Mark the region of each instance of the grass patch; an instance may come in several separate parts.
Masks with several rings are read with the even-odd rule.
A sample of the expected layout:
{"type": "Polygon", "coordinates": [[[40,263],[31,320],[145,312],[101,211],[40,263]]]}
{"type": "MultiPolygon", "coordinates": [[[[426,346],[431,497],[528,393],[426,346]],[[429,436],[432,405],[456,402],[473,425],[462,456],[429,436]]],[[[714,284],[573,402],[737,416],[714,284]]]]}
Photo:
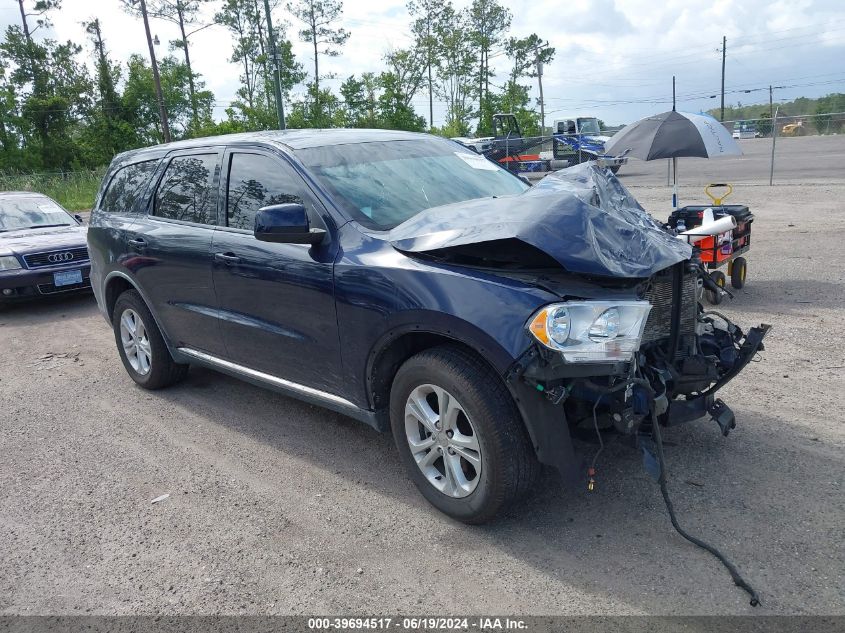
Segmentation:
{"type": "Polygon", "coordinates": [[[8,174],[0,173],[0,191],[30,191],[42,193],[54,199],[69,211],[86,211],[91,209],[106,168],[95,170],[64,173],[18,174],[8,174]]]}

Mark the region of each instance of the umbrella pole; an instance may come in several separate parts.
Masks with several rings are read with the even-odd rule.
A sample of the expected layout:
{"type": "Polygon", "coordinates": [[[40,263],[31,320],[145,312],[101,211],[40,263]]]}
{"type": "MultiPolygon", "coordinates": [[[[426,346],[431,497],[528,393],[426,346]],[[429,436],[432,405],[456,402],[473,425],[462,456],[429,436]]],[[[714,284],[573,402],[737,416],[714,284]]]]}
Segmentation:
{"type": "Polygon", "coordinates": [[[672,157],[673,175],[673,182],[672,205],[675,210],[678,208],[677,183],[677,157],[672,157]]]}

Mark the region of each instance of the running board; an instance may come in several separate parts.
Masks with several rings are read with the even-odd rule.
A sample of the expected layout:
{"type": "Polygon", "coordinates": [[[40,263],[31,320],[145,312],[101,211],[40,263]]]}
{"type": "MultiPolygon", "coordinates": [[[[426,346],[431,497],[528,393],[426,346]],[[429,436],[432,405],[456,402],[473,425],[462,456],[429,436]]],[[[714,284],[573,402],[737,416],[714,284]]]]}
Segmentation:
{"type": "Polygon", "coordinates": [[[382,430],[376,421],[374,412],[359,407],[350,401],[336,395],[284,379],[267,373],[252,369],[192,348],[180,347],[176,351],[187,360],[222,372],[258,385],[268,387],[285,394],[341,413],[368,423],[378,429],[382,430]]]}

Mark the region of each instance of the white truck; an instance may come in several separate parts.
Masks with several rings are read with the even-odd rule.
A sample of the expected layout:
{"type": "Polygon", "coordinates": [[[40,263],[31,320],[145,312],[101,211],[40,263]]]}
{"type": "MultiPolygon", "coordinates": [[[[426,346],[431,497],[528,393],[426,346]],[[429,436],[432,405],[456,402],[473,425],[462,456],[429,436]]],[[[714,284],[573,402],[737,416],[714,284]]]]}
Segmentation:
{"type": "Polygon", "coordinates": [[[611,137],[603,135],[597,117],[579,116],[571,116],[553,120],[553,142],[552,157],[557,160],[567,160],[570,166],[602,156],[602,162],[615,173],[628,161],[625,157],[613,158],[604,156],[604,147],[611,137]]]}

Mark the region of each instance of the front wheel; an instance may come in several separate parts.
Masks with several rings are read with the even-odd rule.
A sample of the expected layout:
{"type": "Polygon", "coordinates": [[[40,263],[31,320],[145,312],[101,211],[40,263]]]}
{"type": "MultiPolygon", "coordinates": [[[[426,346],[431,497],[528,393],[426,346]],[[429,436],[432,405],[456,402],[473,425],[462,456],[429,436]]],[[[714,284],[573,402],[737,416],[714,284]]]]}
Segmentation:
{"type": "Polygon", "coordinates": [[[411,358],[399,368],[391,389],[390,414],[393,435],[402,460],[412,480],[426,499],[441,511],[460,521],[476,524],[488,521],[509,504],[528,495],[535,486],[539,476],[540,468],[516,406],[501,379],[483,361],[456,347],[446,346],[424,351],[411,358]]]}
{"type": "Polygon", "coordinates": [[[121,359],[127,372],[134,381],[142,387],[152,390],[169,386],[182,380],[187,375],[188,365],[176,363],[172,358],[161,333],[148,307],[138,292],[134,290],[128,290],[119,296],[115,304],[112,319],[115,338],[121,359]]]}

